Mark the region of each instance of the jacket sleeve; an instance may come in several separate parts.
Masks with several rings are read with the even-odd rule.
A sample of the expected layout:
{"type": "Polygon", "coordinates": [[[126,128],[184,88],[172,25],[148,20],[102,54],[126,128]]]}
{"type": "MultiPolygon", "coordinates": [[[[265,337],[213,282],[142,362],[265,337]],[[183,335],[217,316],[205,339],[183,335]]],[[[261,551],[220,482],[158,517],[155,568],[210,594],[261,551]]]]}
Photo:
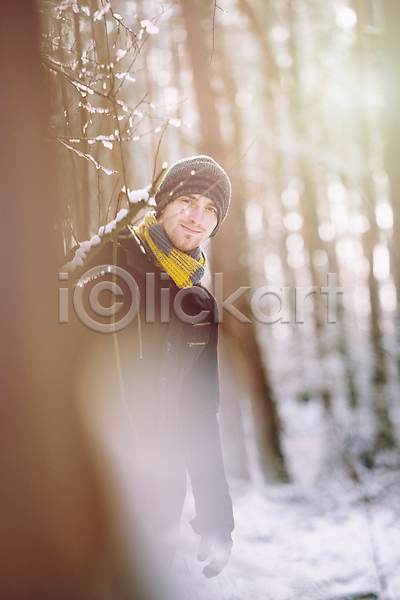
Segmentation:
{"type": "Polygon", "coordinates": [[[213,533],[218,534],[222,537],[229,538],[234,526],[232,504],[224,468],[217,415],[219,407],[219,379],[217,347],[218,326],[212,323],[212,331],[207,346],[201,354],[184,384],[184,391],[181,407],[187,459],[187,467],[191,482],[195,500],[196,518],[190,523],[197,534],[213,533]]]}

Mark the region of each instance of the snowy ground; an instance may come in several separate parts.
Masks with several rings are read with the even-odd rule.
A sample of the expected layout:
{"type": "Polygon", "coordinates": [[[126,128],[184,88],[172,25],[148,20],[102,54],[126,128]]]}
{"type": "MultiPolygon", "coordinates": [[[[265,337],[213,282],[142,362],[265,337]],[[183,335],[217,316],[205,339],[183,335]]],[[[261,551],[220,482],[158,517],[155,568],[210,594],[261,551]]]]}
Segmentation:
{"type": "MultiPolygon", "coordinates": [[[[351,485],[345,486],[338,480],[336,487],[322,485],[307,489],[295,484],[266,487],[257,487],[253,485],[237,485],[232,488],[236,519],[235,542],[230,563],[215,580],[205,580],[201,573],[202,565],[195,560],[196,541],[184,522],[181,548],[176,558],[175,569],[188,599],[253,600],[289,600],[301,598],[324,600],[377,597],[395,600],[400,597],[400,509],[398,480],[390,491],[368,505],[362,499],[362,490],[351,485]],[[392,495],[397,497],[393,503],[392,495]]],[[[379,493],[389,482],[383,479],[379,487],[379,493]]]]}
{"type": "MultiPolygon", "coordinates": [[[[283,444],[292,483],[280,485],[267,485],[257,468],[256,454],[248,431],[249,454],[251,463],[251,483],[231,481],[236,524],[232,557],[226,569],[214,580],[206,580],[201,573],[203,565],[196,560],[197,540],[187,523],[193,515],[192,498],[188,498],[182,525],[182,542],[175,561],[175,573],[187,600],[350,600],[361,599],[400,600],[400,461],[397,455],[381,456],[379,467],[372,471],[362,466],[347,441],[368,438],[371,426],[369,409],[350,411],[341,388],[333,397],[332,417],[328,419],[318,394],[318,379],[321,375],[321,367],[312,350],[305,345],[302,360],[293,350],[293,336],[269,341],[269,354],[275,357],[269,364],[271,377],[278,397],[280,414],[284,425],[283,444]],[[358,483],[351,478],[342,452],[347,448],[359,477],[358,483]],[[298,401],[298,393],[303,387],[312,394],[308,402],[298,401]]],[[[369,381],[365,368],[368,357],[363,355],[366,346],[359,341],[357,358],[364,367],[365,382],[358,381],[362,402],[367,404],[366,394],[369,381]]],[[[340,361],[332,354],[327,357],[329,375],[340,384],[343,380],[340,361]]],[[[244,420],[251,429],[249,411],[245,405],[244,420]]]]}

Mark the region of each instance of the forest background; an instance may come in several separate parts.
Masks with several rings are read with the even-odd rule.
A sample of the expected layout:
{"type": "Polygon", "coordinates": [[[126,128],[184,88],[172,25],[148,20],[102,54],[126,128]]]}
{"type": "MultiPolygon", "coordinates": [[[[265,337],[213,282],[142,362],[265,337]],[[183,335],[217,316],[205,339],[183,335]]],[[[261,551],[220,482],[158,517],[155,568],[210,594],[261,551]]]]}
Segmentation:
{"type": "MultiPolygon", "coordinates": [[[[341,433],[338,449],[356,478],[358,461],[372,468],[380,453],[395,448],[400,415],[394,401],[398,393],[400,322],[396,291],[400,283],[399,265],[398,138],[398,99],[396,9],[392,2],[306,2],[302,1],[250,2],[242,0],[221,7],[211,2],[185,2],[166,5],[158,2],[96,2],[87,4],[66,0],[47,8],[43,41],[44,62],[52,91],[53,111],[50,134],[58,163],[59,238],[66,250],[92,236],[128,203],[121,189],[137,190],[153,181],[164,163],[171,164],[181,157],[203,152],[212,156],[228,170],[233,186],[232,210],[224,228],[209,249],[212,273],[223,272],[224,299],[242,286],[251,286],[251,292],[240,299],[245,314],[251,293],[263,286],[290,287],[290,315],[274,324],[243,324],[226,312],[222,326],[227,369],[232,363],[241,369],[244,390],[252,401],[261,466],[268,478],[281,481],[288,477],[276,408],[281,392],[280,381],[272,381],[273,359],[284,340],[295,360],[285,375],[293,382],[291,393],[300,403],[319,398],[330,420],[344,417],[336,405],[345,398],[349,424],[341,433]],[[320,289],[327,285],[327,273],[333,273],[345,293],[338,297],[338,320],[327,317],[327,298],[320,289]],[[295,287],[313,292],[304,300],[305,315],[297,315],[294,307],[295,287]],[[364,414],[361,429],[356,426],[360,412],[364,414]]],[[[236,384],[223,390],[235,435],[231,437],[232,469],[246,478],[245,449],[236,384]]],[[[270,297],[260,304],[266,316],[279,313],[279,300],[270,297]]]]}
{"type": "MultiPolygon", "coordinates": [[[[210,1],[182,0],[171,4],[155,1],[61,0],[40,2],[42,65],[39,78],[47,95],[51,115],[46,134],[54,167],[52,185],[54,253],[59,259],[75,245],[91,238],[129,204],[127,190],[141,189],[156,179],[164,164],[198,153],[209,154],[224,166],[232,181],[233,196],[230,214],[219,234],[206,249],[210,265],[207,283],[213,290],[213,273],[223,273],[224,299],[241,287],[251,288],[234,304],[252,323],[241,323],[225,310],[221,332],[222,410],[221,420],[228,473],[234,490],[252,483],[309,486],[328,481],[333,470],[355,486],[370,518],[374,500],[385,500],[398,488],[400,411],[398,403],[400,366],[400,187],[398,163],[400,156],[400,76],[399,45],[400,5],[390,0],[270,0],[226,0],[222,6],[210,1]],[[268,316],[278,314],[280,307],[276,297],[264,297],[259,303],[266,322],[255,319],[249,309],[250,295],[265,285],[290,289],[291,310],[288,318],[267,325],[268,316]],[[331,272],[344,292],[337,296],[337,318],[328,323],[326,287],[331,272]],[[296,319],[295,288],[300,297],[307,289],[303,315],[296,319]]],[[[377,586],[371,597],[384,596],[391,590],[375,537],[369,535],[377,586]]],[[[398,528],[399,512],[393,517],[398,528]]],[[[325,597],[318,588],[315,597],[325,597]]]]}

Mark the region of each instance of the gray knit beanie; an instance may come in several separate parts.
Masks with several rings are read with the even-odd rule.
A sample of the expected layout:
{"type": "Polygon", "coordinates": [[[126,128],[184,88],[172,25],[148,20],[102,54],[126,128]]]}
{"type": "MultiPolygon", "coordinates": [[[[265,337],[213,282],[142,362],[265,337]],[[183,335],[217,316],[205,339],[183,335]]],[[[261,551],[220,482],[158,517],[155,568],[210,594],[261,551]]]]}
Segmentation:
{"type": "Polygon", "coordinates": [[[218,221],[216,226],[211,235],[212,238],[217,232],[227,214],[230,202],[231,194],[231,185],[228,176],[219,164],[210,157],[203,155],[182,159],[173,165],[168,169],[160,186],[155,196],[157,207],[156,212],[158,216],[165,206],[179,197],[185,194],[201,194],[211,199],[215,204],[218,210],[218,221]]]}

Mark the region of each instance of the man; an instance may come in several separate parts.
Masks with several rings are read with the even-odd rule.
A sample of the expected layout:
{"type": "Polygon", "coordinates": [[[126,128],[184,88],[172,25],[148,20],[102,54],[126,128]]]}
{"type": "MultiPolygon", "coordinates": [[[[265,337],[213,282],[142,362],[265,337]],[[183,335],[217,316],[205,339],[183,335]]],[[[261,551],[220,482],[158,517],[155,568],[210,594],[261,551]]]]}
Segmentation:
{"type": "MultiPolygon", "coordinates": [[[[117,264],[134,278],[140,293],[140,308],[134,322],[118,334],[122,378],[135,432],[137,460],[135,479],[139,506],[138,513],[150,531],[150,537],[156,540],[157,552],[165,564],[170,564],[176,547],[180,518],[186,493],[186,470],[190,476],[195,500],[196,516],[191,524],[195,532],[201,536],[198,558],[203,561],[209,556],[214,557],[202,572],[207,578],[217,575],[228,561],[232,544],[231,533],[234,527],[231,501],[223,465],[217,416],[219,401],[219,380],[217,356],[218,321],[214,297],[199,283],[205,271],[205,257],[200,245],[216,234],[228,211],[231,191],[229,179],[221,167],[209,156],[182,159],[168,170],[155,196],[156,210],[148,213],[139,227],[127,227],[118,237],[117,264]]],[[[112,247],[106,247],[97,260],[98,264],[112,264],[112,247]]]]}

